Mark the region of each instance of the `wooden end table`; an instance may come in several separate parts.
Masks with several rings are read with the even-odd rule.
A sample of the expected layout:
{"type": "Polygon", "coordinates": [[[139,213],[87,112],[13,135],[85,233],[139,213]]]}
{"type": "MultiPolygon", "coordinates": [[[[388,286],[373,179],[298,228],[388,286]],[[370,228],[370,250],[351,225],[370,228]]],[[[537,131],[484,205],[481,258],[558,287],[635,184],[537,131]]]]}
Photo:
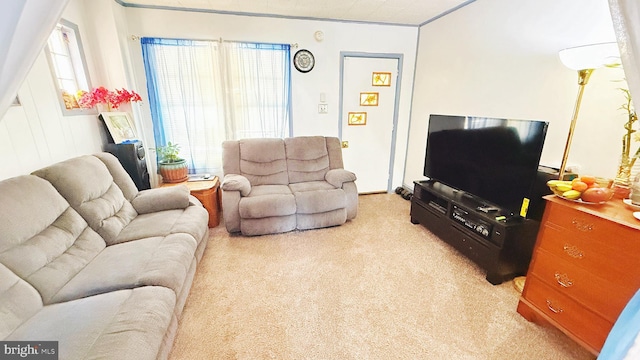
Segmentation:
{"type": "Polygon", "coordinates": [[[201,202],[209,214],[209,221],[208,226],[211,228],[218,226],[220,222],[219,214],[221,207],[221,192],[219,188],[220,184],[218,176],[215,176],[210,179],[206,180],[190,181],[186,181],[178,183],[161,183],[159,187],[166,187],[184,184],[189,188],[191,194],[201,202]]]}

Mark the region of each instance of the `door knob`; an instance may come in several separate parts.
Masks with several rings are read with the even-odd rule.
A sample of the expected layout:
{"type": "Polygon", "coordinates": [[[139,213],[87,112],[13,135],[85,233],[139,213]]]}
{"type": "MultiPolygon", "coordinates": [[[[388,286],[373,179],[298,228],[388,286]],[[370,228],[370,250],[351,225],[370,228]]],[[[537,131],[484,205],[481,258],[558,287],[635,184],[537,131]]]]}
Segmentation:
{"type": "Polygon", "coordinates": [[[341,143],[341,147],[344,148],[348,148],[349,146],[349,142],[347,141],[342,141],[341,143]]]}

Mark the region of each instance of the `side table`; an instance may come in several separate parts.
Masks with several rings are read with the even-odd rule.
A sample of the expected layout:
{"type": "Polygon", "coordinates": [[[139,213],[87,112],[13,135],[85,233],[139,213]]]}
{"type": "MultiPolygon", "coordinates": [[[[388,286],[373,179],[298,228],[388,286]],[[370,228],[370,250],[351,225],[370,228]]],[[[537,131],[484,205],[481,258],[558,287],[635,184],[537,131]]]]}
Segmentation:
{"type": "Polygon", "coordinates": [[[220,183],[218,177],[215,176],[208,180],[186,181],[179,183],[161,183],[159,187],[165,187],[185,184],[189,189],[191,194],[201,202],[209,214],[209,227],[212,228],[218,226],[220,222],[219,212],[221,208],[221,192],[219,189],[220,183]]]}

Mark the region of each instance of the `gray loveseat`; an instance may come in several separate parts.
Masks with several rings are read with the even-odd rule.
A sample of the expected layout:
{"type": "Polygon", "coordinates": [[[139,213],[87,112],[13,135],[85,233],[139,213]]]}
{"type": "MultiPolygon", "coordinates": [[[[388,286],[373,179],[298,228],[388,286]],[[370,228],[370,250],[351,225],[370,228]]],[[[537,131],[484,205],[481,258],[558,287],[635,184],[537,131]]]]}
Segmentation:
{"type": "Polygon", "coordinates": [[[221,187],[223,191],[222,201],[225,226],[230,233],[240,232],[244,235],[259,235],[340,225],[357,216],[358,198],[355,174],[343,169],[342,151],[339,139],[334,137],[310,136],[281,139],[247,139],[223,142],[223,166],[224,176],[221,187]]]}
{"type": "Polygon", "coordinates": [[[107,153],[75,158],[46,167],[31,174],[0,181],[0,330],[0,341],[58,341],[60,359],[167,359],[176,332],[179,319],[195,273],[197,263],[203,254],[209,235],[207,212],[184,186],[138,191],[133,182],[115,157],[107,153]]]}

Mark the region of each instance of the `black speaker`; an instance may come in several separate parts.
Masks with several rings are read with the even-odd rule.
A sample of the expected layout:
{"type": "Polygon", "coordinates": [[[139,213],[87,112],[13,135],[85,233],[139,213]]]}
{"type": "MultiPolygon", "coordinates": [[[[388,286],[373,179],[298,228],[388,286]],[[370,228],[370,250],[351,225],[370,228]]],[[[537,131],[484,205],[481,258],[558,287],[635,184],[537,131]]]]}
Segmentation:
{"type": "Polygon", "coordinates": [[[134,182],[138,190],[150,189],[149,175],[145,159],[145,151],[142,142],[138,141],[134,141],[129,143],[119,144],[107,143],[104,150],[116,156],[134,182]]]}

